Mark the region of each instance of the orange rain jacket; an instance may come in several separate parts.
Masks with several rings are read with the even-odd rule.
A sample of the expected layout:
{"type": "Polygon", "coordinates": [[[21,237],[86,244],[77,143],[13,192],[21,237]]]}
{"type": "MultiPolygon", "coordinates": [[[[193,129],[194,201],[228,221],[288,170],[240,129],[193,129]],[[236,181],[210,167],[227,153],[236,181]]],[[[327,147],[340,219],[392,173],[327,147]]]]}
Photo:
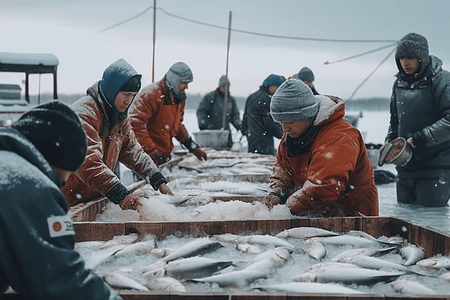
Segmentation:
{"type": "Polygon", "coordinates": [[[169,89],[164,85],[164,79],[144,87],[136,96],[129,110],[130,122],[137,138],[139,142],[147,154],[155,148],[165,154],[169,154],[173,151],[174,147],[172,140],[174,136],[181,144],[189,138],[189,134],[183,123],[186,101],[177,104],[171,96],[169,89]]]}
{"type": "Polygon", "coordinates": [[[87,90],[87,95],[74,103],[71,107],[80,118],[87,135],[88,141],[88,150],[86,158],[81,167],[73,174],[69,178],[66,184],[62,190],[67,199],[68,203],[70,207],[83,202],[87,202],[101,196],[105,196],[109,189],[121,181],[113,172],[118,160],[143,178],[151,177],[159,170],[151,158],[143,150],[137,141],[133,131],[129,122],[129,118],[126,118],[109,128],[109,121],[106,113],[104,103],[100,98],[98,86],[98,82],[87,90]]]}
{"type": "Polygon", "coordinates": [[[278,147],[277,160],[274,165],[270,181],[270,187],[273,193],[287,196],[287,205],[293,214],[300,215],[313,214],[323,216],[356,216],[360,214],[368,216],[379,216],[378,192],[375,185],[373,168],[369,159],[362,136],[359,131],[343,118],[345,113],[345,104],[342,99],[331,96],[315,96],[319,103],[319,111],[313,124],[318,127],[311,139],[299,149],[304,148],[306,152],[295,157],[287,151],[283,144],[286,138],[286,134],[284,134],[278,147]]]}

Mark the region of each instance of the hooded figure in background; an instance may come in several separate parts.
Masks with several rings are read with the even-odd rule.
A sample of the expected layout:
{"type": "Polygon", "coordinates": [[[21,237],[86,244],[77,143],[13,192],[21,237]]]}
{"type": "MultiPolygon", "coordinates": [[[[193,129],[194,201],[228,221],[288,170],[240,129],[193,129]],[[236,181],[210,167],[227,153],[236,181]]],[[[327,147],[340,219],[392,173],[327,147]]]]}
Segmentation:
{"type": "Polygon", "coordinates": [[[147,86],[138,93],[130,109],[130,122],[138,140],[145,152],[149,154],[158,166],[159,165],[170,160],[174,145],[172,139],[174,137],[187,149],[192,153],[200,160],[206,160],[208,155],[193,141],[183,123],[186,101],[186,96],[185,91],[188,87],[188,84],[193,81],[193,75],[191,70],[184,62],[178,62],[173,64],[162,79],[147,86]]]}
{"type": "Polygon", "coordinates": [[[264,199],[264,203],[270,208],[276,205],[285,203],[293,214],[302,216],[306,215],[321,217],[370,216],[375,216],[379,215],[378,194],[374,181],[374,172],[360,131],[344,119],[345,109],[345,104],[342,99],[332,96],[314,96],[310,88],[298,79],[291,79],[286,81],[280,86],[272,97],[271,107],[271,114],[274,120],[282,125],[284,134],[279,145],[269,184],[271,191],[264,199]]]}
{"type": "Polygon", "coordinates": [[[229,124],[232,123],[235,128],[239,131],[242,131],[242,125],[237,104],[235,98],[230,95],[229,87],[230,83],[226,75],[222,75],[219,80],[219,85],[217,89],[205,95],[199,104],[197,111],[198,125],[200,130],[211,129],[224,129],[230,131],[228,138],[227,147],[231,148],[233,143],[229,124]],[[225,100],[225,95],[227,95],[225,128],[223,126],[223,120],[225,100]]]}
{"type": "Polygon", "coordinates": [[[0,207],[0,293],[4,294],[9,285],[23,299],[122,299],[93,271],[85,268],[84,261],[78,252],[74,250],[75,242],[75,235],[70,217],[67,215],[68,207],[66,200],[60,189],[72,172],[76,171],[83,162],[87,152],[87,137],[78,116],[66,105],[58,101],[51,101],[36,107],[22,115],[20,119],[9,127],[0,127],[0,207]]]}
{"type": "Polygon", "coordinates": [[[309,86],[315,96],[320,94],[316,91],[314,84],[315,77],[314,74],[311,69],[307,67],[303,67],[298,73],[295,77],[298,79],[302,81],[309,86]]]}
{"type": "MultiPolygon", "coordinates": [[[[396,167],[398,176],[396,182],[398,203],[437,207],[446,205],[450,196],[450,72],[442,69],[443,62],[438,58],[429,54],[428,43],[426,38],[416,33],[408,33],[398,43],[395,55],[395,61],[399,71],[396,75],[397,78],[393,85],[390,107],[390,122],[385,142],[391,142],[400,137],[404,138],[412,149],[412,155],[408,163],[396,167]]],[[[386,144],[380,150],[381,155],[386,148],[386,144]]],[[[387,161],[380,161],[381,165],[387,161]]]]}
{"type": "Polygon", "coordinates": [[[283,132],[281,125],[274,121],[270,113],[271,98],[277,89],[286,79],[282,76],[274,74],[270,74],[263,82],[258,91],[255,92],[248,97],[246,101],[243,119],[243,125],[247,134],[248,146],[248,152],[253,153],[275,155],[276,151],[274,144],[274,137],[281,139],[283,132]]]}
{"type": "Polygon", "coordinates": [[[101,196],[105,196],[114,203],[119,204],[122,209],[135,209],[140,205],[138,196],[130,193],[113,171],[118,161],[147,180],[155,190],[159,189],[162,194],[173,194],[166,184],[166,180],[153,161],[143,150],[136,138],[130,124],[128,116],[128,109],[140,87],[141,77],[125,60],[119,59],[104,70],[102,79],[88,88],[86,96],[80,99],[72,105],[73,111],[79,116],[88,137],[88,150],[86,159],[79,169],[69,178],[63,190],[70,206],[93,200],[101,196]]]}

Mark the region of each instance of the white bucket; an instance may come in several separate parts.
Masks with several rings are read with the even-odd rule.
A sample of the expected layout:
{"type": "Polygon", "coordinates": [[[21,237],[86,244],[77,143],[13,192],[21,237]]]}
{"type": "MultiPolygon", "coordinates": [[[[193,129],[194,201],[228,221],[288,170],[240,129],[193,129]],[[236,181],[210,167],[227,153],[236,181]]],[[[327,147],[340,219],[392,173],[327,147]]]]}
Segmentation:
{"type": "Polygon", "coordinates": [[[215,130],[211,129],[206,129],[208,130],[203,130],[199,132],[193,132],[194,137],[195,141],[199,144],[200,147],[220,149],[225,149],[230,147],[227,147],[228,139],[230,131],[222,129],[215,130]]]}

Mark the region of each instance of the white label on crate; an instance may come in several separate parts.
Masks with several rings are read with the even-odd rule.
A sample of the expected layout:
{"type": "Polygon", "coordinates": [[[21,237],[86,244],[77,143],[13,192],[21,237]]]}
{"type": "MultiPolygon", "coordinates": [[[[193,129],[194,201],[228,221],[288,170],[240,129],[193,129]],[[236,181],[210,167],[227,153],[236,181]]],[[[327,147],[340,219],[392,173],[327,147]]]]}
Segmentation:
{"type": "Polygon", "coordinates": [[[72,222],[69,216],[53,216],[55,217],[51,217],[47,218],[47,220],[49,228],[49,232],[51,237],[57,237],[69,235],[75,235],[74,230],[72,224],[72,222]]]}

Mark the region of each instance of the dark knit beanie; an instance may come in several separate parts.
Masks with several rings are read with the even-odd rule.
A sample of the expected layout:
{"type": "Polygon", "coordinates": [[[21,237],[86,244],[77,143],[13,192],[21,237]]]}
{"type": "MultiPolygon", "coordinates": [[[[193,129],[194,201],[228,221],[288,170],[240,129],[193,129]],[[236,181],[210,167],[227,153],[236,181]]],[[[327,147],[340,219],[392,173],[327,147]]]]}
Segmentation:
{"type": "Polygon", "coordinates": [[[79,118],[70,107],[58,101],[51,101],[44,104],[37,106],[24,114],[11,127],[17,130],[21,133],[35,146],[48,162],[50,165],[73,172],[77,170],[84,160],[87,152],[87,137],[79,118]]]}
{"type": "Polygon", "coordinates": [[[429,49],[427,39],[421,35],[416,33],[410,33],[401,38],[401,39],[398,43],[396,48],[395,59],[400,70],[402,70],[401,66],[399,62],[399,59],[404,57],[409,58],[417,58],[420,62],[423,67],[427,66],[430,60],[429,57],[429,49]]]}
{"type": "Polygon", "coordinates": [[[319,105],[310,88],[303,82],[297,79],[289,79],[279,86],[277,90],[272,97],[270,108],[271,117],[278,123],[287,123],[304,120],[314,117],[317,115],[319,109],[319,105]]]}
{"type": "Polygon", "coordinates": [[[226,86],[230,86],[230,82],[227,77],[226,75],[222,75],[219,80],[219,87],[226,86]]]}
{"type": "Polygon", "coordinates": [[[298,71],[297,78],[303,81],[314,81],[315,79],[314,75],[312,71],[312,70],[307,67],[303,67],[299,72],[298,71]]]}
{"type": "Polygon", "coordinates": [[[270,74],[263,82],[262,86],[275,86],[279,87],[285,80],[285,78],[279,75],[274,74],[270,74]]]}
{"type": "Polygon", "coordinates": [[[120,88],[120,91],[134,92],[138,92],[140,90],[141,86],[141,75],[136,75],[132,77],[120,88]]]}

